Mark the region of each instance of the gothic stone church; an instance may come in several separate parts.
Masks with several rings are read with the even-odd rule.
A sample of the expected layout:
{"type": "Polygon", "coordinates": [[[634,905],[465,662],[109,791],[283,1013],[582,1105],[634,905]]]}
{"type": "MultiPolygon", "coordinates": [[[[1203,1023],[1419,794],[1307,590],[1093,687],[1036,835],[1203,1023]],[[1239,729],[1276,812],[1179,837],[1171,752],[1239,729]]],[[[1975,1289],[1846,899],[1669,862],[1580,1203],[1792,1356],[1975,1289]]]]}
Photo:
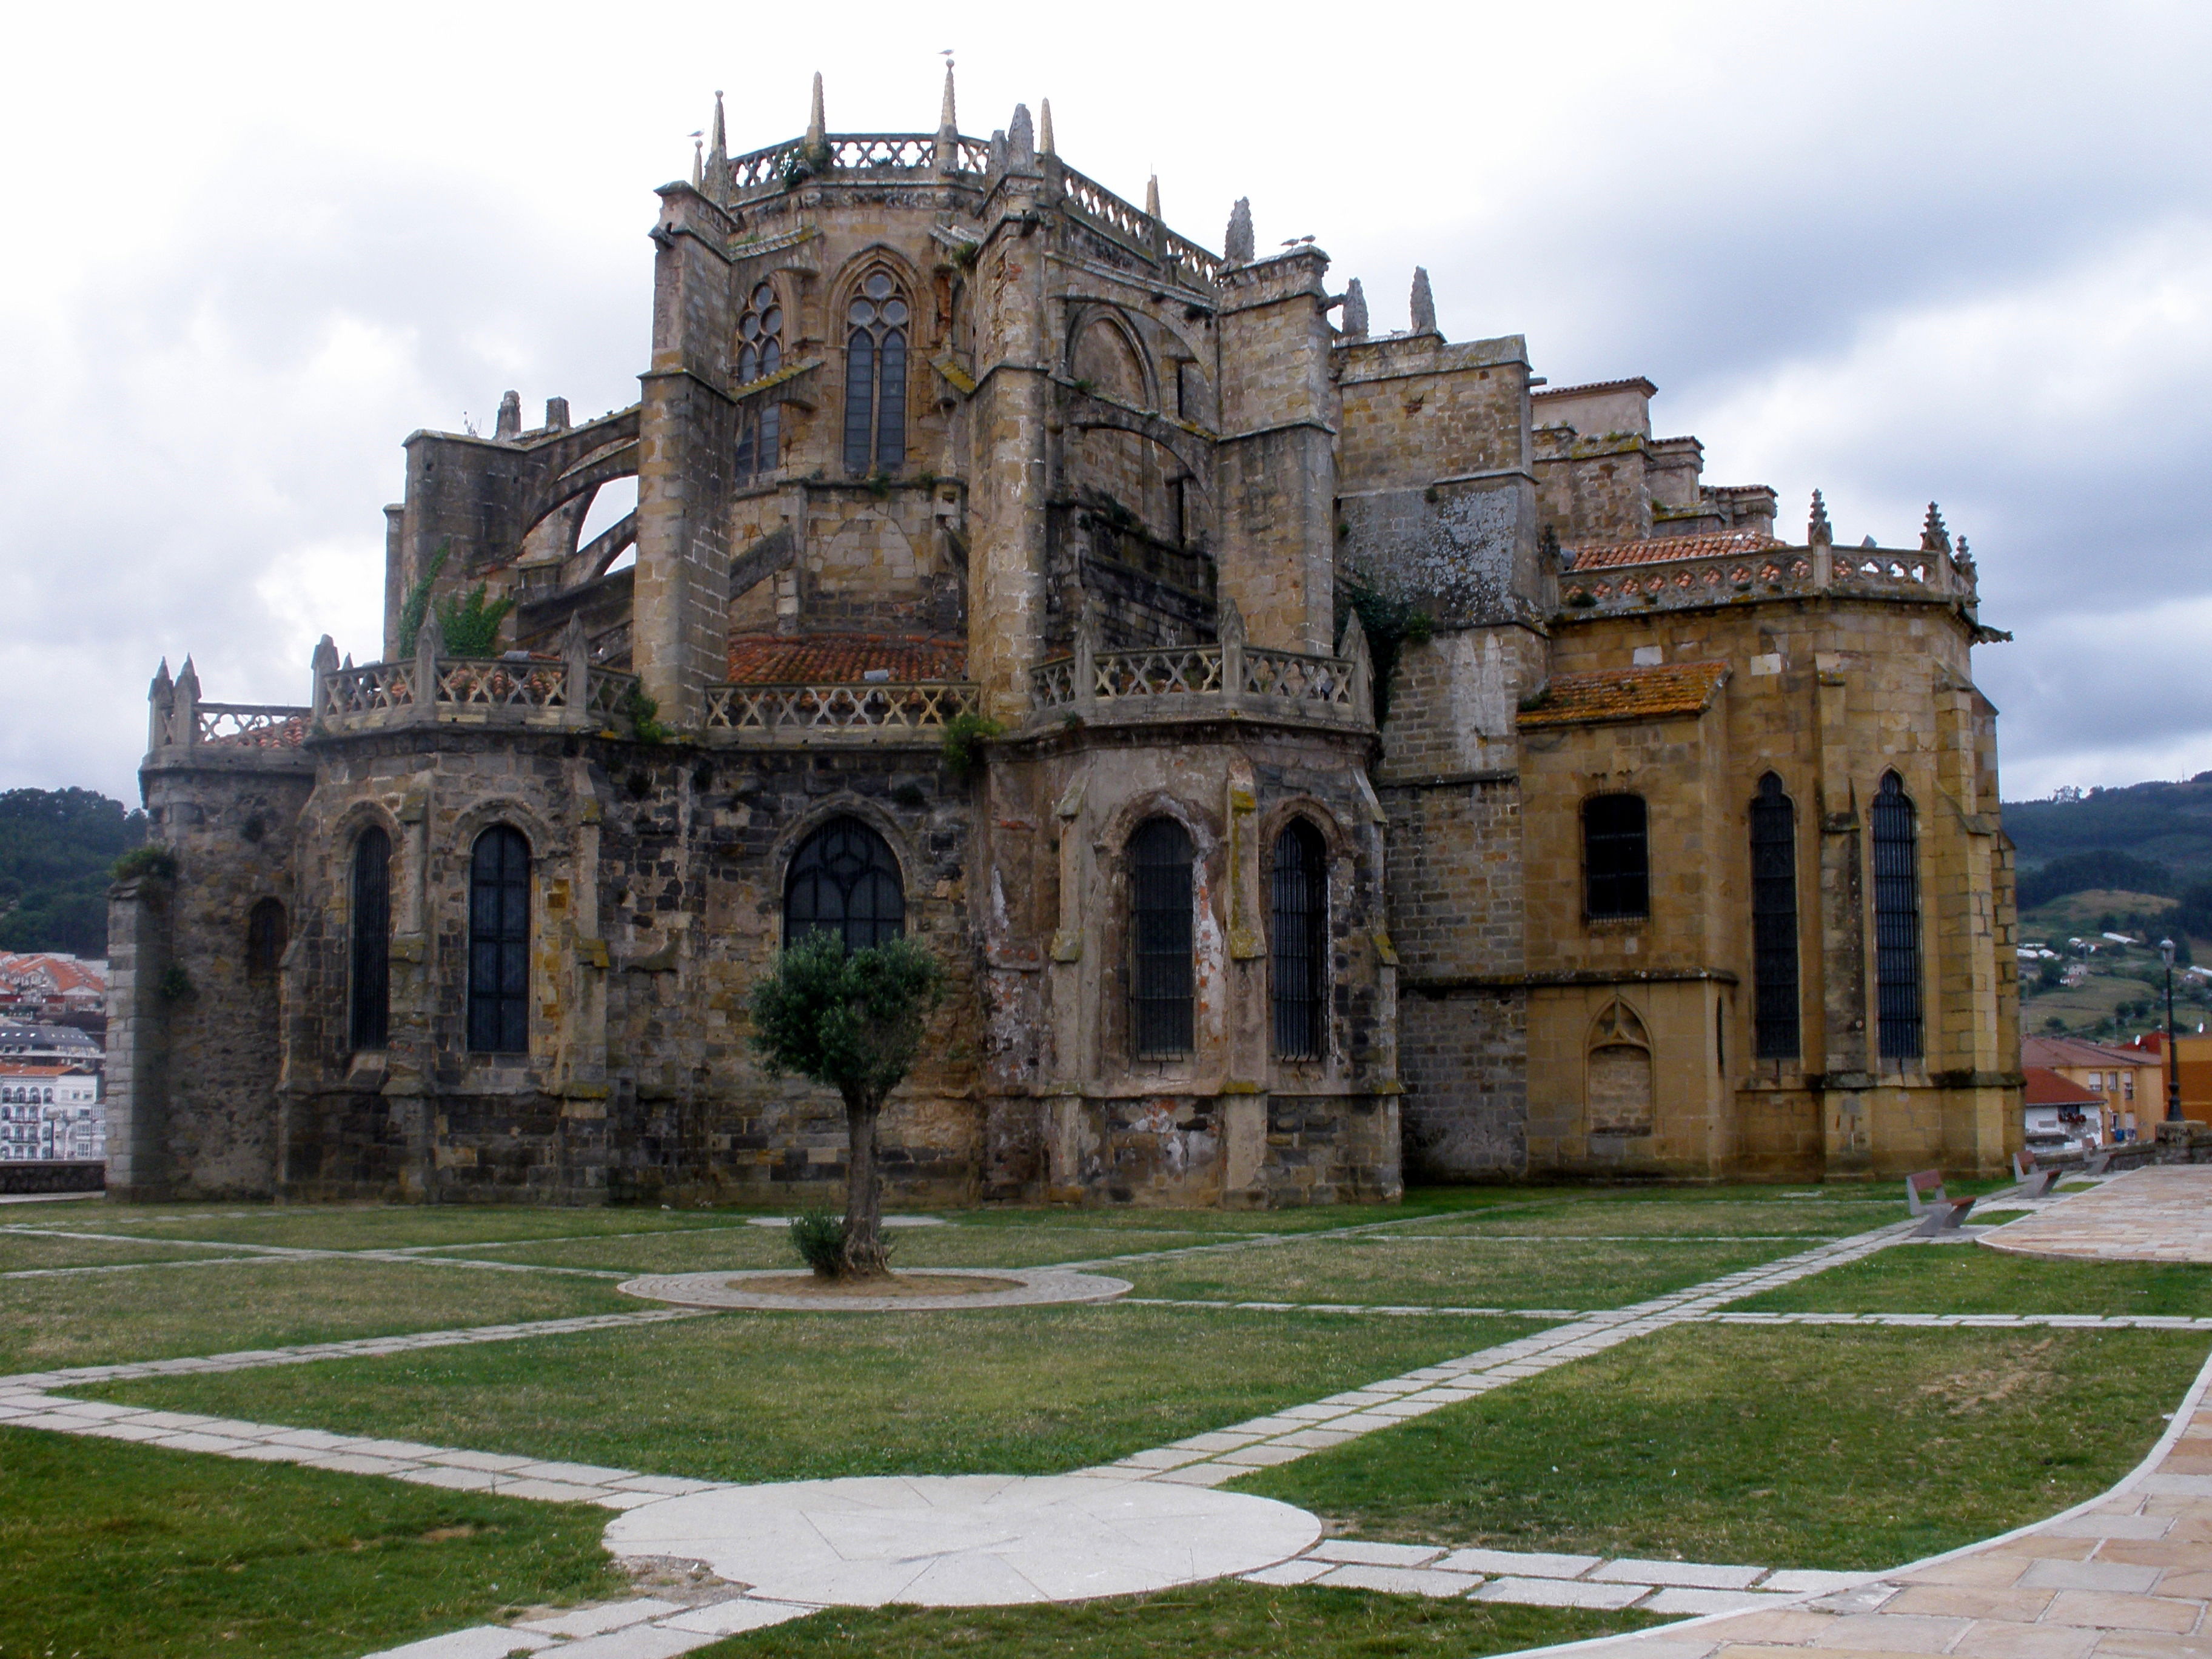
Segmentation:
{"type": "Polygon", "coordinates": [[[1072,168],[1024,108],[987,143],[957,131],[950,81],[934,133],[830,133],[818,88],[803,138],[731,157],[721,137],[659,197],[652,350],[635,404],[580,423],[556,398],[531,428],[510,392],[492,434],[416,432],[387,525],[385,635],[364,665],[319,648],[304,708],[207,702],[191,665],[155,680],[143,792],[173,864],[113,890],[109,1147],[118,1195],[680,1202],[829,1197],[842,1177],[842,1117],[829,1091],[764,1073],[748,1049],[747,994],[787,939],[823,927],[858,945],[903,932],[947,964],[953,992],[885,1121],[886,1164],[899,1199],[1256,1206],[1393,1196],[1405,1182],[1529,1174],[1811,1178],[1999,1169],[2021,1135],[2012,857],[2000,824],[1993,709],[1975,688],[1976,571],[1933,509],[1917,546],[1838,545],[1817,500],[1802,538],[1778,537],[1771,489],[1705,484],[1695,438],[1653,436],[1648,381],[1547,386],[1519,336],[1448,342],[1419,274],[1407,331],[1372,331],[1358,283],[1332,294],[1317,246],[1260,252],[1241,202],[1218,256],[1072,168]],[[493,639],[447,641],[437,618],[475,589],[512,603],[493,639]],[[594,498],[635,480],[635,511],[586,538],[594,498]]]}

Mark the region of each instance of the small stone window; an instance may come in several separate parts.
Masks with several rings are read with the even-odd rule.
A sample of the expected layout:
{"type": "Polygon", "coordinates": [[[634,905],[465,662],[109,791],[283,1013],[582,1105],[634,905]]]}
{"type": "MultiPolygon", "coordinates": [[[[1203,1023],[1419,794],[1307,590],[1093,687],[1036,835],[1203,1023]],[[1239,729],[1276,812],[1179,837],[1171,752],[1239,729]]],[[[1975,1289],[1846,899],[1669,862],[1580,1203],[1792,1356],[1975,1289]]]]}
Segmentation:
{"type": "Polygon", "coordinates": [[[522,1054],[528,1050],[529,953],[532,890],[530,850],[521,833],[508,825],[494,825],[477,837],[471,856],[469,924],[468,1047],[473,1053],[522,1054]]]}
{"type": "Polygon", "coordinates": [[[908,306],[891,274],[880,269],[869,272],[848,305],[843,459],[848,474],[896,473],[905,459],[908,306]]]}
{"type": "Polygon", "coordinates": [[[352,1050],[382,1050],[387,1044],[389,1011],[390,889],[391,842],[384,829],[374,825],[363,830],[356,842],[351,871],[349,1008],[349,1036],[352,1050]]]}
{"type": "Polygon", "coordinates": [[[1916,809],[1894,770],[1884,774],[1871,808],[1875,927],[1878,1050],[1882,1059],[1918,1060],[1924,1051],[1916,809]]]}
{"type": "MultiPolygon", "coordinates": [[[[781,368],[783,313],[772,284],[764,282],[754,288],[740,320],[735,380],[742,386],[777,374],[781,368]]],[[[755,410],[741,410],[735,471],[738,483],[746,483],[774,471],[780,464],[780,406],[771,404],[755,410]]]]}
{"type": "Polygon", "coordinates": [[[1795,1059],[1801,1054],[1796,852],[1794,806],[1776,774],[1769,772],[1762,777],[1750,809],[1751,889],[1753,944],[1755,1054],[1759,1059],[1795,1059]]]}
{"type": "Polygon", "coordinates": [[[1640,795],[1612,793],[1586,799],[1582,808],[1585,882],[1585,914],[1589,920],[1644,919],[1650,915],[1646,803],[1640,795]]]}
{"type": "Polygon", "coordinates": [[[283,903],[271,896],[257,901],[248,914],[245,958],[248,977],[258,979],[273,976],[278,970],[288,940],[287,918],[283,903]]]}
{"type": "Polygon", "coordinates": [[[1327,848],[1320,833],[1310,823],[1298,818],[1285,828],[1274,843],[1272,881],[1271,956],[1274,1047],[1279,1058],[1307,1060],[1321,1057],[1324,1049],[1328,939],[1327,848]]]}
{"type": "Polygon", "coordinates": [[[1176,820],[1165,817],[1152,818],[1139,827],[1128,843],[1132,908],[1132,1019],[1133,1051],[1139,1060],[1188,1057],[1194,1050],[1194,846],[1188,832],[1176,820]]]}
{"type": "Polygon", "coordinates": [[[824,932],[839,938],[848,951],[872,948],[902,935],[904,915],[902,876],[893,852],[879,834],[856,817],[846,817],[831,819],[808,836],[792,860],[785,883],[784,933],[787,948],[811,933],[824,932]]]}

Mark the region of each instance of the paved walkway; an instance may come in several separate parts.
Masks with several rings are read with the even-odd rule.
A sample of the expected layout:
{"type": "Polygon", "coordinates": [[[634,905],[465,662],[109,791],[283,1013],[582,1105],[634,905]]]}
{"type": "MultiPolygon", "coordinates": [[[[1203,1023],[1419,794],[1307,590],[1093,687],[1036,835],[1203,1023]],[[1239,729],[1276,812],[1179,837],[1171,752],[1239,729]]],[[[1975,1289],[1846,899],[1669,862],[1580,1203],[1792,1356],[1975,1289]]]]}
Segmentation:
{"type": "Polygon", "coordinates": [[[2010,1253],[2066,1259],[2212,1263],[2212,1166],[2154,1166],[2130,1172],[1981,1237],[1984,1246],[2010,1253]]]}

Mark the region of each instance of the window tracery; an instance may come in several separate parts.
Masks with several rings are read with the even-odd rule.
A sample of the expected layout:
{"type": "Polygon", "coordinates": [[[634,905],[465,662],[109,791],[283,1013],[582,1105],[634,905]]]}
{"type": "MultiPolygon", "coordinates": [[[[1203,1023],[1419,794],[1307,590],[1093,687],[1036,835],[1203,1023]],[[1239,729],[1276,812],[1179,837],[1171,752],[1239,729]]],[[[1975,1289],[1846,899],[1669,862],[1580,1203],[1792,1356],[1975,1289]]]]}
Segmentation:
{"type": "Polygon", "coordinates": [[[893,276],[879,268],[866,275],[847,307],[847,359],[843,452],[846,471],[855,474],[896,471],[905,458],[908,304],[893,276]]]}
{"type": "MultiPolygon", "coordinates": [[[[772,283],[762,282],[753,289],[739,322],[736,379],[742,386],[779,373],[782,364],[783,312],[772,283]]],[[[738,483],[749,483],[776,470],[781,459],[780,406],[772,404],[742,415],[735,470],[738,483]]]]}
{"type": "Polygon", "coordinates": [[[902,875],[890,848],[877,832],[856,817],[843,817],[830,820],[807,837],[792,859],[785,885],[785,943],[787,949],[811,933],[823,932],[840,938],[848,951],[874,948],[903,934],[904,911],[902,875]]]}

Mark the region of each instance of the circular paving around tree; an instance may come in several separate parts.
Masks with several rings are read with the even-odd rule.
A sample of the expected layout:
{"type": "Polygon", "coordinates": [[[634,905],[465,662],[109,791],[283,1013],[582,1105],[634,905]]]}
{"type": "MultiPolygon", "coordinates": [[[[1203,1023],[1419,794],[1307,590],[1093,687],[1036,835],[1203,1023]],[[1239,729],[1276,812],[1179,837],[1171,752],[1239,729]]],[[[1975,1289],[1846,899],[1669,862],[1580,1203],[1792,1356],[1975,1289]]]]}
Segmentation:
{"type": "Polygon", "coordinates": [[[867,1312],[944,1310],[1102,1301],[1126,1294],[1133,1286],[1127,1280],[1060,1268],[965,1270],[916,1268],[902,1270],[893,1275],[900,1283],[891,1294],[871,1295],[860,1287],[831,1281],[812,1290],[805,1275],[785,1268],[647,1275],[623,1281],[617,1289],[641,1298],[696,1306],[742,1310],[867,1312]],[[918,1280],[945,1280],[944,1294],[931,1294],[918,1288],[918,1280]]]}
{"type": "Polygon", "coordinates": [[[1319,1540],[1322,1526],[1313,1515],[1277,1501],[1196,1486],[1072,1475],[1038,1477],[972,1475],[853,1478],[720,1488],[641,1506],[611,1522],[604,1541],[618,1556],[700,1559],[717,1575],[769,1600],[869,1607],[893,1601],[936,1607],[1004,1605],[1139,1594],[1256,1571],[1299,1554],[1319,1540]]]}

